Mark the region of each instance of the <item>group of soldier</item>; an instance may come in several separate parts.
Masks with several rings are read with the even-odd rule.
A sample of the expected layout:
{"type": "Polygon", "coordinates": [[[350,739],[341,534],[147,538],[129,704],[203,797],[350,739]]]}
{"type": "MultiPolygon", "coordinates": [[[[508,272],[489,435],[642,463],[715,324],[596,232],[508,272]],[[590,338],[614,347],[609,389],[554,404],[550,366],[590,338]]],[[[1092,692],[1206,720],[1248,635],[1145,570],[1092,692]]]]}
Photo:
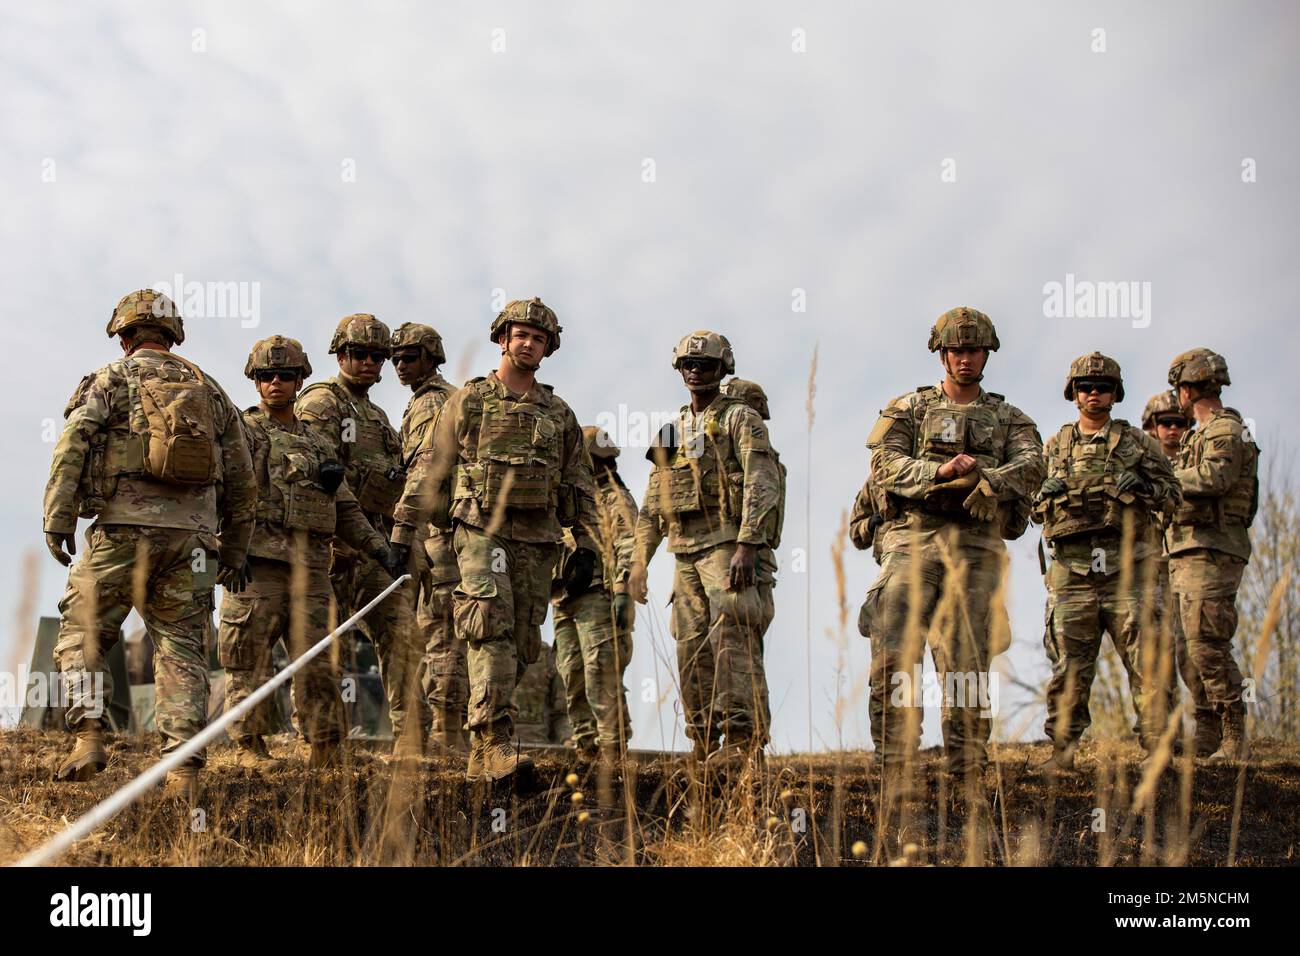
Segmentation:
{"type": "MultiPolygon", "coordinates": [[[[232,708],[269,678],[277,641],[295,658],[405,574],[411,575],[359,621],[378,658],[399,761],[432,751],[465,755],[467,780],[503,781],[531,764],[516,737],[518,683],[532,663],[554,657],[577,759],[616,765],[631,734],[623,675],[631,656],[635,604],[647,602],[647,567],[665,537],[675,561],[670,624],[692,761],[729,770],[761,765],[771,722],[763,660],[783,520],[786,472],[769,440],[767,399],[760,386],[737,378],[727,337],[707,330],[685,335],[672,354],[690,399],[646,452],[653,468],[640,509],[617,471],[618,447],[535,377],[542,360],[559,348],[562,329],[554,312],[537,298],[508,302],[488,331],[502,352],[498,369],[457,389],[438,372],[446,357],[437,331],[409,322],[392,331],[369,313],[345,316],[330,341],[338,375],[303,387],[313,370],[300,342],[277,334],[255,344],[244,367],[260,401],[242,412],[213,379],[173,350],[185,341],[182,318],[166,295],[142,289],[117,303],[107,328],[124,355],[82,380],[69,400],[45,495],[44,528],[52,555],[71,565],[78,517],[96,518],[67,582],[56,652],[76,745],[54,772],[58,780],[88,780],[108,763],[93,682],[133,606],[155,641],[156,713],[165,756],[204,727],[208,686],[205,649],[217,583],[225,589],[216,639],[232,708]],[[412,395],[397,431],[368,395],[388,360],[412,395]],[[554,621],[554,648],[540,641],[548,607],[554,621]]],[[[1219,403],[1227,365],[1207,349],[1181,354],[1143,419],[1147,434],[1109,415],[1124,391],[1118,364],[1096,352],[1073,363],[1064,391],[1080,413],[1044,446],[1032,419],[978,384],[998,338],[987,315],[964,307],[941,315],[929,338],[944,367],[944,380],[891,401],[870,434],[872,474],[856,499],[850,535],[882,564],[858,621],[871,643],[871,731],[885,771],[902,767],[919,744],[919,712],[890,701],[890,676],[919,662],[927,642],[939,673],[984,674],[1010,638],[1000,593],[1006,546],[1036,518],[1052,553],[1045,645],[1052,664],[1047,730],[1055,748],[1047,770],[1068,769],[1088,720],[1088,693],[1103,631],[1110,633],[1130,676],[1142,742],[1153,747],[1178,707],[1174,659],[1194,698],[1197,751],[1230,758],[1243,754],[1242,680],[1231,655],[1235,592],[1248,554],[1257,454],[1238,414],[1219,403]]],[[[312,769],[338,765],[347,732],[337,654],[320,653],[294,675],[293,698],[312,769]]],[[[943,733],[949,771],[976,774],[986,763],[990,721],[977,702],[944,700],[943,733]]],[[[269,708],[251,709],[229,727],[240,765],[257,772],[281,765],[267,747],[269,708]]],[[[202,754],[169,772],[167,793],[194,797],[202,754]]]]}

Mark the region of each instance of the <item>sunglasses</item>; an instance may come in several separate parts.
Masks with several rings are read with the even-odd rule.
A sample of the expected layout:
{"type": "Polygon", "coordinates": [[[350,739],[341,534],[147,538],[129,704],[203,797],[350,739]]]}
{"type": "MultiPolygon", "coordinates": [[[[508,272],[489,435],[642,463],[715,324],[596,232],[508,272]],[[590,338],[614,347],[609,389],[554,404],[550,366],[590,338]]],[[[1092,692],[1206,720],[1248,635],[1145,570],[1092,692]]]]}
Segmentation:
{"type": "Polygon", "coordinates": [[[715,359],[698,359],[688,358],[680,361],[679,366],[682,370],[701,372],[712,371],[719,367],[719,362],[715,359]]]}
{"type": "Polygon", "coordinates": [[[389,351],[381,349],[370,349],[354,347],[349,347],[348,353],[354,361],[364,361],[368,359],[378,364],[382,364],[389,356],[389,351]]]}
{"type": "Polygon", "coordinates": [[[1187,426],[1187,420],[1181,417],[1171,417],[1163,417],[1156,420],[1157,425],[1169,428],[1176,428],[1185,429],[1187,426]]]}
{"type": "Polygon", "coordinates": [[[393,365],[396,366],[403,363],[410,364],[414,364],[419,361],[421,354],[418,350],[416,351],[404,352],[393,355],[391,359],[393,365]]]}
{"type": "Polygon", "coordinates": [[[1110,394],[1115,391],[1115,384],[1108,380],[1080,380],[1075,383],[1075,390],[1077,394],[1087,394],[1091,392],[1096,392],[1103,395],[1110,394]]]}
{"type": "Polygon", "coordinates": [[[282,382],[291,383],[296,381],[301,373],[296,369],[260,369],[254,372],[257,382],[268,383],[278,380],[282,382]]]}

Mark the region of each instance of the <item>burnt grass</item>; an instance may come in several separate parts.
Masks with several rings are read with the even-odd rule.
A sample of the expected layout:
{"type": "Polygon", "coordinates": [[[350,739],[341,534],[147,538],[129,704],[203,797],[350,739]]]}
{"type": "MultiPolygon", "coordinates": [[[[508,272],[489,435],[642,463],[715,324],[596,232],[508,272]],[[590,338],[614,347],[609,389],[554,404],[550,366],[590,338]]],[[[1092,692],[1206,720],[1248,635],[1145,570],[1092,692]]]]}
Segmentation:
{"type": "MultiPolygon", "coordinates": [[[[1141,751],[1132,745],[1085,744],[1077,773],[1049,779],[1032,768],[1048,754],[1047,744],[1000,745],[982,784],[986,800],[964,798],[941,772],[937,752],[922,753],[910,800],[886,799],[868,753],[854,752],[770,757],[759,779],[699,782],[680,755],[638,753],[619,779],[601,781],[599,769],[578,767],[563,750],[533,751],[536,771],[511,786],[470,785],[463,778],[463,761],[428,757],[415,764],[393,764],[358,746],[340,770],[308,771],[304,743],[277,737],[271,748],[288,766],[264,777],[235,766],[230,748],[211,750],[195,808],[151,795],[133,804],[59,860],[76,865],[483,865],[748,864],[788,865],[963,864],[1259,866],[1294,864],[1300,835],[1300,750],[1267,741],[1256,742],[1250,765],[1194,764],[1189,781],[1180,763],[1160,778],[1151,813],[1133,814],[1128,809],[1141,779],[1141,751]]],[[[91,782],[55,784],[50,771],[72,739],[59,731],[0,731],[0,864],[12,863],[157,760],[153,737],[110,736],[108,768],[91,782]]]]}

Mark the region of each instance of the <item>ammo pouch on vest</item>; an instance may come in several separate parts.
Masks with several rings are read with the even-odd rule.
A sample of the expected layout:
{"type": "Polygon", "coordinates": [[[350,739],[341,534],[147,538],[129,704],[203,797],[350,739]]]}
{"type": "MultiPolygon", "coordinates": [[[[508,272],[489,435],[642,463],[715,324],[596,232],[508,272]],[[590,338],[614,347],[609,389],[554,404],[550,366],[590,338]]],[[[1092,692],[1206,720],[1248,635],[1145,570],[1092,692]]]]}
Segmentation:
{"type": "Polygon", "coordinates": [[[550,487],[551,469],[544,463],[533,462],[515,463],[493,459],[459,464],[455,472],[455,483],[452,499],[477,498],[484,509],[492,511],[499,507],[530,509],[546,508],[552,504],[550,487]]]}
{"type": "Polygon", "coordinates": [[[336,525],[334,498],[315,483],[315,470],[307,457],[298,453],[289,453],[285,461],[285,506],[283,524],[285,528],[292,530],[300,529],[317,534],[333,534],[336,525]]]}
{"type": "Polygon", "coordinates": [[[156,365],[128,359],[125,363],[130,405],[130,431],[109,469],[109,474],[139,474],[165,483],[189,486],[207,486],[218,479],[219,467],[211,391],[199,369],[177,356],[169,354],[166,364],[156,365]]]}
{"type": "MultiPolygon", "coordinates": [[[[1122,533],[1124,509],[1136,499],[1130,494],[1121,495],[1116,488],[1114,476],[1110,475],[1101,476],[1094,474],[1061,477],[1067,486],[1066,491],[1041,503],[1039,509],[1044,519],[1044,535],[1050,542],[1082,534],[1103,531],[1122,533]]],[[[1145,524],[1140,509],[1135,513],[1135,531],[1141,536],[1145,524]]]]}
{"type": "Polygon", "coordinates": [[[694,513],[702,510],[702,497],[697,467],[689,459],[671,467],[653,469],[647,495],[647,507],[650,514],[656,516],[694,513]]]}
{"type": "Polygon", "coordinates": [[[383,471],[366,468],[359,487],[353,491],[361,510],[369,514],[377,514],[390,515],[401,496],[404,488],[405,473],[401,468],[395,465],[383,471]]]}

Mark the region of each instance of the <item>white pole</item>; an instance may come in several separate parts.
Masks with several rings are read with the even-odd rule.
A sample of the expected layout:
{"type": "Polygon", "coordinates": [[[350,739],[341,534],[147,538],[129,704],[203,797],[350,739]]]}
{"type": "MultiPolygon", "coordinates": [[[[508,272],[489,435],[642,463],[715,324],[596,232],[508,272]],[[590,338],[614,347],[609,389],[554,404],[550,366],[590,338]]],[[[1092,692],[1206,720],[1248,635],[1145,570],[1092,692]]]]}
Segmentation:
{"type": "Polygon", "coordinates": [[[200,751],[236,719],[247,713],[319,653],[329,647],[334,638],[355,624],[412,575],[404,574],[395,580],[364,607],[255,691],[236,707],[222,714],[218,719],[180,747],[95,806],[49,840],[12,864],[17,867],[29,867],[46,865],[158,784],[169,771],[200,751]]]}

